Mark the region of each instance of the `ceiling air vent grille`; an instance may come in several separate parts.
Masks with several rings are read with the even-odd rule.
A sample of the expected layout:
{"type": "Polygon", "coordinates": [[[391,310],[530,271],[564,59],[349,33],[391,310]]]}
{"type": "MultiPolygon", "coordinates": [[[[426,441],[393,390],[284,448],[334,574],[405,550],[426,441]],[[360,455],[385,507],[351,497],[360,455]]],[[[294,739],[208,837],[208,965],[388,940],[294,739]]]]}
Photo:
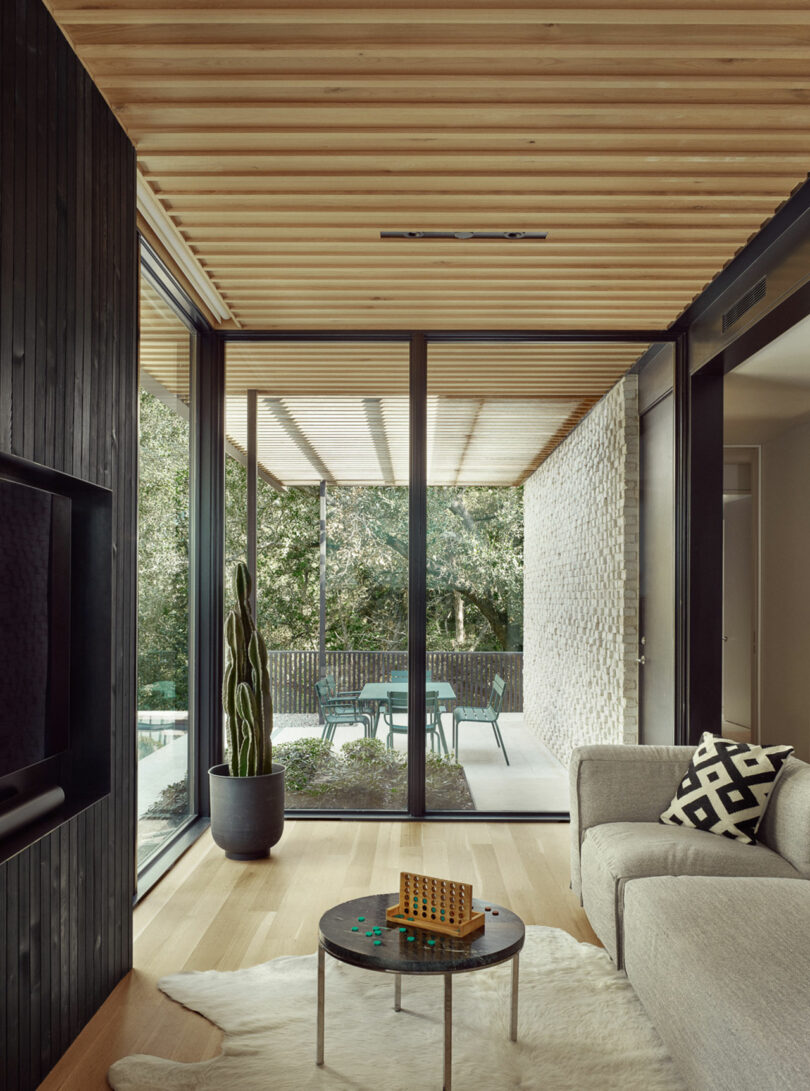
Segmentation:
{"type": "Polygon", "coordinates": [[[757,303],[765,297],[766,291],[766,278],[763,278],[744,294],[722,317],[722,329],[725,334],[739,319],[757,303]]]}

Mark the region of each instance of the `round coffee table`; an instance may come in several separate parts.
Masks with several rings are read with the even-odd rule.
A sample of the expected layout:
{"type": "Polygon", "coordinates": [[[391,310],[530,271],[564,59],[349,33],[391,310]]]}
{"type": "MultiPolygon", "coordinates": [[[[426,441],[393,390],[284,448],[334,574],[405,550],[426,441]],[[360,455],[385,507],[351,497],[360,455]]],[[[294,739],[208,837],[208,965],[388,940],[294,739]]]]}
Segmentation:
{"type": "Polygon", "coordinates": [[[398,903],[399,896],[396,892],[362,897],[341,904],[324,913],[319,924],[316,1064],[324,1064],[325,952],[340,961],[365,969],[394,974],[394,1011],[401,1011],[401,975],[442,975],[444,980],[444,1090],[450,1091],[452,1059],[452,978],[455,973],[470,972],[512,959],[510,1040],[517,1041],[519,953],[524,943],[525,929],[522,920],[508,909],[477,899],[473,899],[473,910],[485,913],[485,928],[461,939],[408,926],[408,921],[387,922],[385,914],[387,908],[398,903]]]}

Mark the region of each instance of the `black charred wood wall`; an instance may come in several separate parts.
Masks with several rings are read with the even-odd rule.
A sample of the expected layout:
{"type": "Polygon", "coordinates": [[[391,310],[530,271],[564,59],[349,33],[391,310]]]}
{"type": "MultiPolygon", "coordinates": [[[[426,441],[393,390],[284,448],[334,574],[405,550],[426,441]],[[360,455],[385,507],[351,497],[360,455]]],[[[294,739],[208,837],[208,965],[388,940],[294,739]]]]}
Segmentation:
{"type": "Polygon", "coordinates": [[[135,158],[132,146],[40,0],[2,0],[0,14],[0,449],[113,490],[113,678],[111,686],[111,793],[0,866],[0,1087],[34,1089],[131,965],[131,909],[134,880],[134,764],[137,429],[137,263],[135,209],[135,158]]]}

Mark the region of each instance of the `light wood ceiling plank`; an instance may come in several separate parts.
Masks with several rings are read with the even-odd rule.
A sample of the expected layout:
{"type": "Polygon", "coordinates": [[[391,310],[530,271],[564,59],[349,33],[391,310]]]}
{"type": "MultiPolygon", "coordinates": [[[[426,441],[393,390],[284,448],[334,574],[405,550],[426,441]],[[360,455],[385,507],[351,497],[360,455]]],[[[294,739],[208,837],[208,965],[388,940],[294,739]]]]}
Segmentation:
{"type": "Polygon", "coordinates": [[[587,328],[667,325],[806,177],[810,153],[810,9],[807,0],[784,0],[769,8],[754,0],[581,0],[545,9],[532,0],[420,0],[353,5],[337,0],[233,0],[48,0],[50,6],[134,142],[145,179],[240,321],[250,326],[348,327],[582,325],[587,328]],[[395,243],[379,240],[379,229],[548,229],[542,246],[517,244],[395,243]]]}

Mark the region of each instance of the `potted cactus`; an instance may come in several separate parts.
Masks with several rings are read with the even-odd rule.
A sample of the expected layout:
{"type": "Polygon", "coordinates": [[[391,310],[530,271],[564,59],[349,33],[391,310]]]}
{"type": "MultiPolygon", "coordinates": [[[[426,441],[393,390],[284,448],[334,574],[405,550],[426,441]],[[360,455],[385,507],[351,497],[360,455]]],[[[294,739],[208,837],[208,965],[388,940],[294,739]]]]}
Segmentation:
{"type": "Polygon", "coordinates": [[[223,691],[223,703],[229,748],[229,761],[209,769],[212,837],[230,859],[256,859],[268,856],[270,849],[280,838],[283,830],[285,790],[283,766],[273,763],[271,738],[273,717],[265,643],[255,624],[250,608],[251,578],[247,565],[241,562],[237,567],[234,582],[238,605],[228,613],[225,625],[226,657],[223,691]]]}

